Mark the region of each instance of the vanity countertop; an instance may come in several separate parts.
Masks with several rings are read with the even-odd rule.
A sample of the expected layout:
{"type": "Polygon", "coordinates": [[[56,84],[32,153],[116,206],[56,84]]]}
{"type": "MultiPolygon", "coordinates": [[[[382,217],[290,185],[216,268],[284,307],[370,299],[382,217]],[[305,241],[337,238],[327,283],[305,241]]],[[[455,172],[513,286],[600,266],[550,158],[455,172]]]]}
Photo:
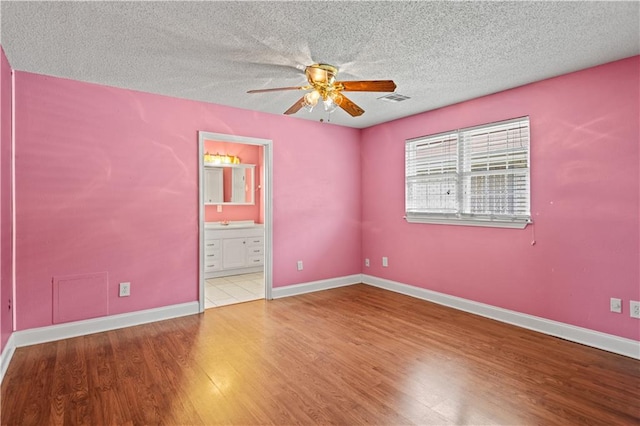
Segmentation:
{"type": "Polygon", "coordinates": [[[224,222],[205,222],[205,229],[229,229],[250,228],[263,227],[263,224],[257,224],[253,221],[226,221],[224,222]]]}

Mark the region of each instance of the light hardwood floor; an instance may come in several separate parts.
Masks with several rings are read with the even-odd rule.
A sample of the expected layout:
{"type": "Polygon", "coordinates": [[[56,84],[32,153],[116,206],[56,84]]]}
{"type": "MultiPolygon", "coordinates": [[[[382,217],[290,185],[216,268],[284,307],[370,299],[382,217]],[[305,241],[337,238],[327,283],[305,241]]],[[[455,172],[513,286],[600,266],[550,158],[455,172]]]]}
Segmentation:
{"type": "Polygon", "coordinates": [[[636,425],[640,423],[640,361],[594,349],[364,285],[358,285],[271,301],[261,300],[212,309],[203,314],[17,349],[2,384],[2,424],[36,425],[55,424],[280,424],[373,424],[396,425],[406,424],[441,425],[449,424],[560,425],[576,424],[636,425]]]}

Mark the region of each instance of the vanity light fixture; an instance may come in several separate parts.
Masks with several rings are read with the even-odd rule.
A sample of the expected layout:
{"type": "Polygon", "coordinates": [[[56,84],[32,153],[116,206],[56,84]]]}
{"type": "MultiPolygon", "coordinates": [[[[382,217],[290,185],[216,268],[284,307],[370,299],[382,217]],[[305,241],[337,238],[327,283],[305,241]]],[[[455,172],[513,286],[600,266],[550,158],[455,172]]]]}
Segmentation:
{"type": "Polygon", "coordinates": [[[220,153],[213,154],[209,154],[207,151],[204,155],[204,163],[223,164],[240,164],[240,158],[236,156],[227,154],[218,154],[220,153]]]}

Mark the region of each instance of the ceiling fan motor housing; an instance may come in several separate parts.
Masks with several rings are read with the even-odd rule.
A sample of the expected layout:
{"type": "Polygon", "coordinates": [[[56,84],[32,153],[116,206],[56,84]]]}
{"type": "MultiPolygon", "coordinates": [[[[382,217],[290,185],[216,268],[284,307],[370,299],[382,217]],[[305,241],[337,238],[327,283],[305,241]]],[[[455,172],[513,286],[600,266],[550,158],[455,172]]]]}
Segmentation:
{"type": "Polygon", "coordinates": [[[306,66],[305,73],[310,84],[314,85],[327,86],[333,85],[335,81],[335,77],[338,73],[338,69],[332,65],[324,64],[312,64],[314,65],[306,66]]]}

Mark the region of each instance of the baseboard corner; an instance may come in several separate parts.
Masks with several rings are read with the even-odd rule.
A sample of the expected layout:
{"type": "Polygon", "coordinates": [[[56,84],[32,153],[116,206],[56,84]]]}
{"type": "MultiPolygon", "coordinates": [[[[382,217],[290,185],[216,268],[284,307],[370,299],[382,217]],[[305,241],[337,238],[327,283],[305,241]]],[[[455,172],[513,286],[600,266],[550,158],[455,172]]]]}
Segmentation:
{"type": "Polygon", "coordinates": [[[5,374],[7,370],[16,348],[14,336],[13,332],[9,337],[1,354],[0,355],[0,385],[4,378],[5,374]]]}

